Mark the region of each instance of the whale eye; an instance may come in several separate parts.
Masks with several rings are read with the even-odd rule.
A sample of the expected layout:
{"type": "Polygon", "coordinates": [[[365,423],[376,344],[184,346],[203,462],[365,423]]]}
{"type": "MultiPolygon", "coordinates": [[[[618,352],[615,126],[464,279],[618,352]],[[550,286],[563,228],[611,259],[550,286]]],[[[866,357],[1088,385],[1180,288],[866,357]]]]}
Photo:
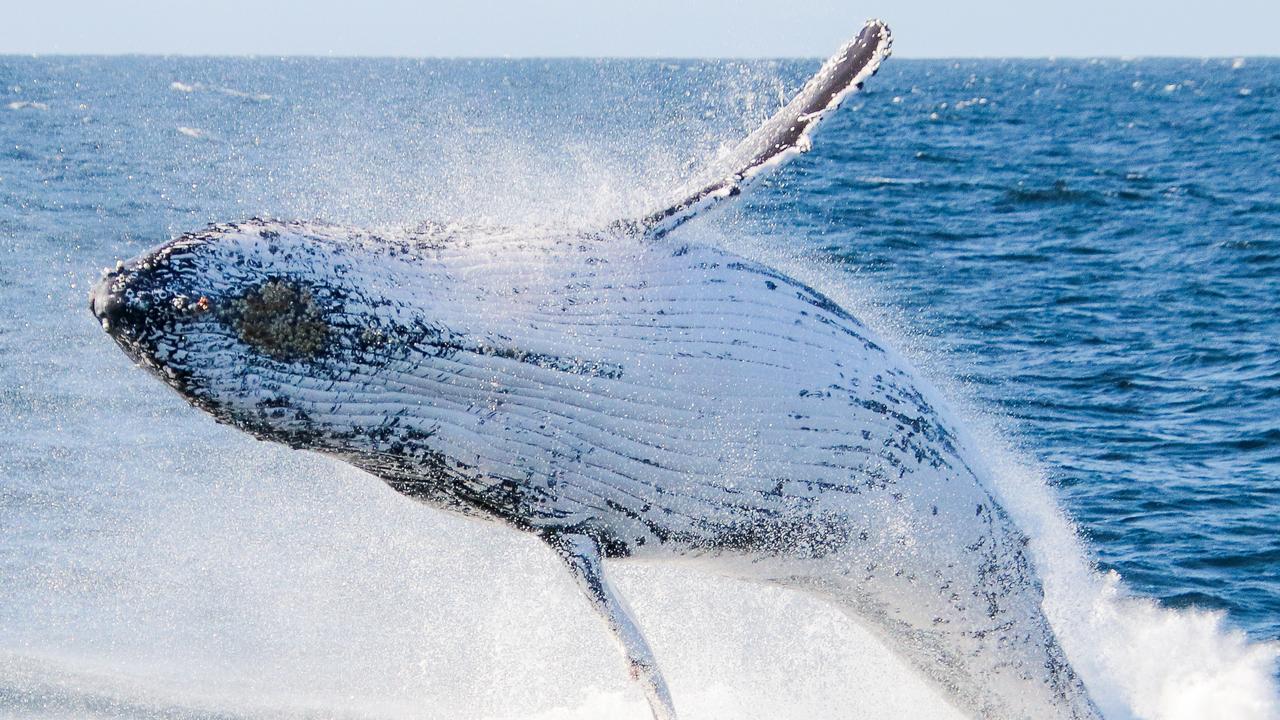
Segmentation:
{"type": "Polygon", "coordinates": [[[275,359],[289,361],[318,355],[326,345],[330,329],[323,312],[310,291],[294,283],[283,280],[270,280],[249,290],[231,304],[230,322],[242,341],[275,359]]]}

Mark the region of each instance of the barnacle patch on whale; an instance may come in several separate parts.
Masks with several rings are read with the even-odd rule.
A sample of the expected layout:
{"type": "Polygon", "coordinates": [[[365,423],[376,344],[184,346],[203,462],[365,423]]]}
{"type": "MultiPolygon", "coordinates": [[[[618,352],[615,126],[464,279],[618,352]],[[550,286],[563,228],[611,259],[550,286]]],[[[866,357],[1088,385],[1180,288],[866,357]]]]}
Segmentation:
{"type": "Polygon", "coordinates": [[[229,321],[241,340],[247,344],[278,360],[295,360],[318,355],[327,344],[330,330],[322,309],[309,289],[287,280],[273,279],[252,288],[229,304],[229,321]]]}

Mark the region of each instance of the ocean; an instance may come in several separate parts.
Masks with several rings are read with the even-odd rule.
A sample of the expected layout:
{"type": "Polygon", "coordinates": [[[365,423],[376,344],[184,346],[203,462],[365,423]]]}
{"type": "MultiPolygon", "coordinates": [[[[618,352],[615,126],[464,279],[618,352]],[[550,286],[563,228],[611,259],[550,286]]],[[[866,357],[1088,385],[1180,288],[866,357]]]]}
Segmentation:
{"type": "MultiPolygon", "coordinates": [[[[648,718],[609,639],[548,553],[528,538],[438,514],[331,460],[266,444],[214,423],[140,371],[107,339],[87,309],[87,291],[103,268],[206,223],[260,216],[392,227],[435,221],[590,228],[639,214],[769,116],[817,68],[817,61],[86,58],[0,57],[0,694],[0,718],[648,718]]],[[[1280,59],[893,60],[817,132],[813,150],[771,176],[740,203],[676,231],[778,265],[835,297],[888,337],[951,399],[999,471],[999,494],[1034,540],[1052,622],[1108,718],[1277,718],[1280,644],[1280,59]]],[[[832,718],[959,717],[864,629],[808,597],[661,566],[620,565],[618,572],[687,718],[832,718]]]]}

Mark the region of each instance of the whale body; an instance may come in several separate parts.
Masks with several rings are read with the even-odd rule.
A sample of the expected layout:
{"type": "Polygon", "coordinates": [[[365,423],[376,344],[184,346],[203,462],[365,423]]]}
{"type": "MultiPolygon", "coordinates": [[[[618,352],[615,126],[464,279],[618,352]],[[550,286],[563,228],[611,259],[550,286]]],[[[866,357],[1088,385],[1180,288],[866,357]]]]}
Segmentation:
{"type": "Polygon", "coordinates": [[[91,310],[123,350],[195,406],[262,439],[331,455],[373,474],[400,492],[431,506],[535,534],[559,556],[619,642],[658,719],[675,718],[675,708],[653,653],[606,573],[604,558],[693,559],[728,574],[818,593],[872,629],[973,718],[1099,718],[1041,610],[1042,590],[1023,535],[993,496],[988,471],[947,414],[943,400],[873,330],[821,293],[776,270],[715,247],[682,241],[674,230],[686,219],[745,188],[760,173],[807,149],[811,128],[874,72],[889,50],[888,28],[871,21],[793,100],[728,158],[729,173],[698,183],[656,212],[593,232],[432,224],[377,232],[313,222],[245,221],[188,233],[108,273],[91,293],[91,310]]]}

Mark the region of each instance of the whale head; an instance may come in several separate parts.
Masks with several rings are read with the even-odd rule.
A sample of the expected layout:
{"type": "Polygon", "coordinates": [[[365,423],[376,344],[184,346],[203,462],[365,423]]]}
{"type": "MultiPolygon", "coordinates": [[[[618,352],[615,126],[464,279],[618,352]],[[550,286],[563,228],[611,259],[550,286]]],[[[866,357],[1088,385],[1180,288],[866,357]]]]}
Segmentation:
{"type": "Polygon", "coordinates": [[[339,455],[349,460],[375,455],[416,436],[423,441],[432,430],[408,423],[411,405],[431,402],[431,396],[398,374],[400,363],[414,362],[424,374],[433,359],[447,365],[449,355],[464,342],[462,335],[433,317],[432,304],[449,301],[448,282],[432,275],[433,266],[418,253],[412,235],[390,241],[323,225],[253,221],[185,235],[106,273],[90,293],[90,309],[106,331],[127,354],[190,402],[222,421],[263,439],[339,455]],[[413,254],[411,292],[400,274],[408,274],[413,254]]]}

